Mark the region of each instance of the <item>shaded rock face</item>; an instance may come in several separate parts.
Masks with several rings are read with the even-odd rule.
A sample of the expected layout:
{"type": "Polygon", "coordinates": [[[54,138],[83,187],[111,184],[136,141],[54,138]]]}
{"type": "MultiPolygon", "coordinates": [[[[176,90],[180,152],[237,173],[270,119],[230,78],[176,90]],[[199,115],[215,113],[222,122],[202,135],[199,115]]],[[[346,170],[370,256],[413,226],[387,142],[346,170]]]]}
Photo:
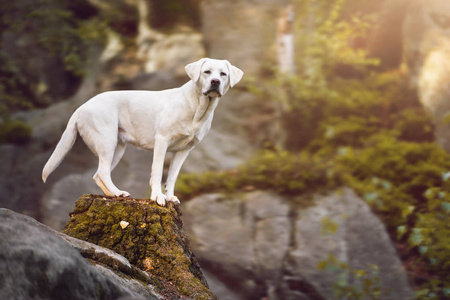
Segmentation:
{"type": "Polygon", "coordinates": [[[375,9],[378,13],[379,20],[375,28],[369,35],[367,49],[370,56],[380,58],[380,64],[378,68],[386,70],[399,68],[403,60],[403,25],[408,6],[411,1],[405,0],[385,0],[383,1],[376,1],[375,8],[378,4],[380,6],[375,9]]]}
{"type": "Polygon", "coordinates": [[[187,63],[196,61],[206,56],[204,48],[202,44],[202,34],[195,32],[182,32],[163,37],[148,48],[148,50],[142,50],[146,61],[145,66],[145,71],[148,73],[152,73],[158,71],[166,71],[178,77],[182,77],[185,76],[185,70],[184,68],[187,63]]]}
{"type": "Polygon", "coordinates": [[[6,209],[0,209],[0,299],[69,299],[118,299],[124,297],[132,299],[164,299],[161,295],[154,292],[153,286],[149,284],[148,275],[134,267],[123,257],[108,250],[86,242],[80,241],[55,231],[31,218],[6,209]],[[84,257],[89,257],[90,264],[84,257]]]}
{"type": "Polygon", "coordinates": [[[404,49],[405,61],[409,69],[409,73],[412,85],[417,88],[420,100],[432,115],[435,123],[435,134],[437,143],[450,152],[450,126],[444,119],[446,115],[450,112],[450,85],[448,79],[450,76],[450,2],[445,0],[439,0],[425,1],[415,0],[410,3],[403,27],[404,38],[403,45],[404,49]]]}
{"type": "Polygon", "coordinates": [[[154,284],[160,289],[166,290],[167,286],[160,286],[159,277],[169,282],[182,295],[198,299],[217,299],[209,290],[208,286],[196,259],[190,248],[188,239],[184,234],[182,228],[181,214],[177,207],[170,204],[166,207],[161,207],[148,200],[124,198],[116,198],[91,195],[85,195],[76,202],[75,210],[71,214],[71,218],[64,228],[62,232],[78,239],[84,240],[112,250],[125,257],[134,265],[150,274],[154,284]]]}
{"type": "Polygon", "coordinates": [[[268,49],[275,43],[275,36],[276,20],[282,8],[290,2],[288,1],[264,0],[248,1],[242,0],[234,1],[218,0],[216,1],[201,1],[202,29],[204,36],[205,45],[209,55],[215,58],[226,58],[241,69],[247,74],[256,75],[266,58],[268,49]]]}
{"type": "MultiPolygon", "coordinates": [[[[330,255],[340,262],[346,263],[351,270],[365,270],[370,273],[369,263],[378,267],[382,291],[388,293],[379,299],[414,299],[413,293],[408,283],[406,274],[383,224],[372,214],[368,206],[350,190],[346,189],[325,196],[320,195],[295,197],[285,197],[269,192],[258,191],[242,195],[226,196],[219,194],[210,194],[197,197],[182,206],[186,227],[199,260],[207,274],[211,274],[210,286],[220,299],[259,299],[266,297],[270,299],[333,299],[336,291],[334,286],[342,269],[332,272],[318,269],[318,265],[325,263],[330,255]],[[231,298],[224,285],[235,294],[231,298]]],[[[361,289],[362,281],[350,276],[346,285],[361,289]]]]}

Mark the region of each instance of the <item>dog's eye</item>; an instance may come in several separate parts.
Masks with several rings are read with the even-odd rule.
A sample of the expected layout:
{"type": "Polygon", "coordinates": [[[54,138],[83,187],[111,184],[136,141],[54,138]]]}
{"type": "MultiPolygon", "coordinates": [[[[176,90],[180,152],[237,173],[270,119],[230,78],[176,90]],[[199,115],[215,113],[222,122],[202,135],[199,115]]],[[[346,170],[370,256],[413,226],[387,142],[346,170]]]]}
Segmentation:
{"type": "Polygon", "coordinates": [[[223,72],[221,72],[220,75],[223,76],[227,76],[227,74],[223,72]]]}
{"type": "Polygon", "coordinates": [[[207,70],[205,71],[204,72],[204,73],[209,75],[210,73],[211,75],[211,71],[207,70]]]}

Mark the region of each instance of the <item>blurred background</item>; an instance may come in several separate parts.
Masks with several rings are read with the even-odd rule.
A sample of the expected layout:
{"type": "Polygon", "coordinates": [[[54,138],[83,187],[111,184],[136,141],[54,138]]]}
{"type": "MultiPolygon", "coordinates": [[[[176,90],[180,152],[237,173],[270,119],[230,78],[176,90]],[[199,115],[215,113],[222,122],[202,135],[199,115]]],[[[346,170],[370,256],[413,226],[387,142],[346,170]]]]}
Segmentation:
{"type": "MultiPolygon", "coordinates": [[[[187,159],[177,185],[186,230],[213,292],[223,299],[444,299],[450,297],[450,154],[450,2],[446,0],[255,0],[251,1],[153,0],[0,0],[0,206],[28,215],[58,230],[64,226],[76,200],[84,193],[102,193],[92,180],[97,166],[96,159],[79,138],[71,152],[44,185],[41,180],[41,171],[59,139],[72,112],[91,97],[103,91],[123,89],[157,90],[179,86],[188,80],[183,66],[204,57],[226,59],[245,72],[243,80],[221,100],[209,134],[187,159]]],[[[128,147],[124,157],[112,175],[116,185],[136,197],[149,197],[148,183],[151,167],[151,153],[128,147]]]]}

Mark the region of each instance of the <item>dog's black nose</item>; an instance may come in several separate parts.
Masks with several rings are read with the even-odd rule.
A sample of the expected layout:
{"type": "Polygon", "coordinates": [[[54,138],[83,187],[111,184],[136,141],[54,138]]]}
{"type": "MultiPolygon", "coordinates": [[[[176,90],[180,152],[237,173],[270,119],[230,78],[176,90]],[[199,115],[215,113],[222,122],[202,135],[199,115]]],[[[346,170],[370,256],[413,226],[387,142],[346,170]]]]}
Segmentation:
{"type": "Polygon", "coordinates": [[[214,86],[219,86],[220,84],[220,80],[215,78],[211,80],[211,85],[214,86]]]}

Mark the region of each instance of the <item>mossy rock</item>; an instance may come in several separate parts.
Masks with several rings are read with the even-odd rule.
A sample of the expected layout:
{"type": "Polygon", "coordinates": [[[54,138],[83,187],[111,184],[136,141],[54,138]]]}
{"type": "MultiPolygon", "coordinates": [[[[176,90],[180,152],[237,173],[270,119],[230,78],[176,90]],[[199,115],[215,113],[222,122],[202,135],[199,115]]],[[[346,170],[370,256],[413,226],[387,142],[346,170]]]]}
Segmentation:
{"type": "Polygon", "coordinates": [[[132,264],[145,271],[155,279],[155,285],[161,289],[165,289],[163,282],[167,282],[178,290],[180,294],[195,299],[217,299],[210,291],[201,269],[189,245],[189,240],[183,231],[183,224],[181,218],[181,213],[178,206],[168,203],[166,207],[162,207],[147,199],[139,199],[103,196],[97,195],[84,195],[76,202],[74,211],[70,215],[70,219],[65,226],[62,232],[73,237],[93,243],[110,249],[126,257],[132,264]]]}

